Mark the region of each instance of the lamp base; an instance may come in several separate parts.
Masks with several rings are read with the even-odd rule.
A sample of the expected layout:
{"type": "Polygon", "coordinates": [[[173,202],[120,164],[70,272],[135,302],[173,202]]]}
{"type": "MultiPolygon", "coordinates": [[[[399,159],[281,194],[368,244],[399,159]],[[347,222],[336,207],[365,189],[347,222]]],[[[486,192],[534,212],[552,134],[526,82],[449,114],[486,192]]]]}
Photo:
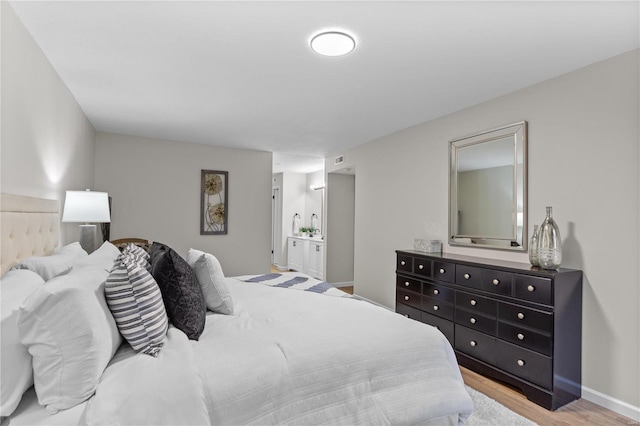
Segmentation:
{"type": "Polygon", "coordinates": [[[93,224],[87,224],[85,225],[80,225],[80,237],[79,242],[82,248],[89,254],[95,251],[96,245],[96,232],[97,226],[93,224]]]}

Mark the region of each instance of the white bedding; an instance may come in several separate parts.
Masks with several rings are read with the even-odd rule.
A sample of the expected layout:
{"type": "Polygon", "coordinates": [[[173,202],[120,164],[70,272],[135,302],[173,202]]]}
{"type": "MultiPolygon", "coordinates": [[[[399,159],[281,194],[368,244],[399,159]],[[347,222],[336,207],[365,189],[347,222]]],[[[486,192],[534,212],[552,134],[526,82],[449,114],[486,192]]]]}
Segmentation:
{"type": "Polygon", "coordinates": [[[80,424],[157,425],[183,424],[187,425],[302,424],[462,424],[472,411],[473,403],[466,391],[451,347],[445,337],[434,328],[352,297],[335,297],[310,291],[304,286],[285,288],[248,282],[235,278],[225,278],[234,302],[234,316],[208,312],[205,330],[198,341],[189,341],[181,331],[171,327],[159,358],[136,354],[126,342],[122,345],[103,374],[95,394],[89,401],[51,416],[38,404],[32,389],[26,393],[18,408],[9,420],[11,425],[76,425],[80,424]]]}
{"type": "Polygon", "coordinates": [[[451,346],[439,330],[354,298],[329,297],[311,292],[272,287],[227,277],[227,284],[232,293],[236,311],[233,316],[209,313],[203,335],[198,342],[192,342],[197,367],[203,380],[211,424],[421,424],[433,419],[453,415],[461,422],[471,413],[474,404],[464,388],[451,346]]]}

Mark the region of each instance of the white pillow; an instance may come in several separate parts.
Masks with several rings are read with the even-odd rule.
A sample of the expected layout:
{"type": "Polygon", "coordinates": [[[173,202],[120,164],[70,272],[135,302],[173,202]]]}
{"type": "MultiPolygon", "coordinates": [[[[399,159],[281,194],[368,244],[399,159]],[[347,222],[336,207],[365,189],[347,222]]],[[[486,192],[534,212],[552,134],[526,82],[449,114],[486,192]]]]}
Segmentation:
{"type": "Polygon", "coordinates": [[[61,248],[54,253],[48,256],[35,256],[25,259],[13,268],[16,269],[27,269],[39,274],[46,282],[52,278],[65,273],[69,271],[74,263],[80,258],[87,256],[87,252],[83,250],[78,242],[74,242],[61,248]]]}
{"type": "Polygon", "coordinates": [[[32,293],[20,308],[18,319],[18,327],[20,342],[26,346],[33,359],[34,383],[39,403],[52,413],[75,406],[92,396],[104,370],[122,341],[114,320],[106,304],[104,293],[104,284],[109,272],[99,267],[86,267],[52,279],[32,293]]]}
{"type": "Polygon", "coordinates": [[[34,272],[27,270],[13,270],[7,272],[0,280],[1,297],[0,302],[0,360],[0,417],[5,417],[11,415],[18,405],[24,392],[33,385],[32,357],[24,346],[19,342],[17,324],[19,307],[32,292],[44,284],[44,280],[34,272]]]}
{"type": "Polygon", "coordinates": [[[189,249],[187,256],[187,262],[193,269],[200,284],[207,307],[211,311],[229,315],[233,314],[233,303],[231,294],[225,282],[225,277],[219,262],[216,257],[211,254],[194,249],[189,249]]]}
{"type": "Polygon", "coordinates": [[[96,250],[87,256],[81,257],[80,259],[73,263],[72,270],[76,270],[81,268],[94,266],[104,269],[108,272],[113,268],[116,259],[121,254],[118,248],[107,240],[96,250]]]}

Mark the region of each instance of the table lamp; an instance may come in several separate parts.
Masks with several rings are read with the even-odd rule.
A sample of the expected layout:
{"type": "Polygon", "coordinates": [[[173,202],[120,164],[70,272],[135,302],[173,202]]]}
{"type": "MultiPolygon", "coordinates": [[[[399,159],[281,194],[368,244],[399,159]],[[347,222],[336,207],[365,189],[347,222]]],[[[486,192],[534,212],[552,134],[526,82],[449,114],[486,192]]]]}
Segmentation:
{"type": "Polygon", "coordinates": [[[104,192],[91,191],[88,189],[85,191],[66,191],[65,201],[62,222],[85,222],[80,227],[80,246],[88,253],[92,253],[96,248],[96,225],[91,223],[110,223],[110,216],[108,198],[108,193],[104,192]]]}

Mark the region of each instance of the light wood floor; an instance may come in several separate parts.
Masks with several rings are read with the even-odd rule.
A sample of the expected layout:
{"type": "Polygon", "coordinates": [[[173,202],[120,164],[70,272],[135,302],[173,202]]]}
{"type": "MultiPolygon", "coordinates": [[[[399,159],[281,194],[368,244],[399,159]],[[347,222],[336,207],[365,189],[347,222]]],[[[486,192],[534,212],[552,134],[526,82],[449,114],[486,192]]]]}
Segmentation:
{"type": "Polygon", "coordinates": [[[542,426],[603,425],[638,425],[639,423],[583,399],[578,400],[564,406],[554,412],[549,411],[531,402],[521,393],[504,384],[485,377],[465,368],[461,367],[463,378],[466,384],[495,400],[512,410],[542,426]]]}

